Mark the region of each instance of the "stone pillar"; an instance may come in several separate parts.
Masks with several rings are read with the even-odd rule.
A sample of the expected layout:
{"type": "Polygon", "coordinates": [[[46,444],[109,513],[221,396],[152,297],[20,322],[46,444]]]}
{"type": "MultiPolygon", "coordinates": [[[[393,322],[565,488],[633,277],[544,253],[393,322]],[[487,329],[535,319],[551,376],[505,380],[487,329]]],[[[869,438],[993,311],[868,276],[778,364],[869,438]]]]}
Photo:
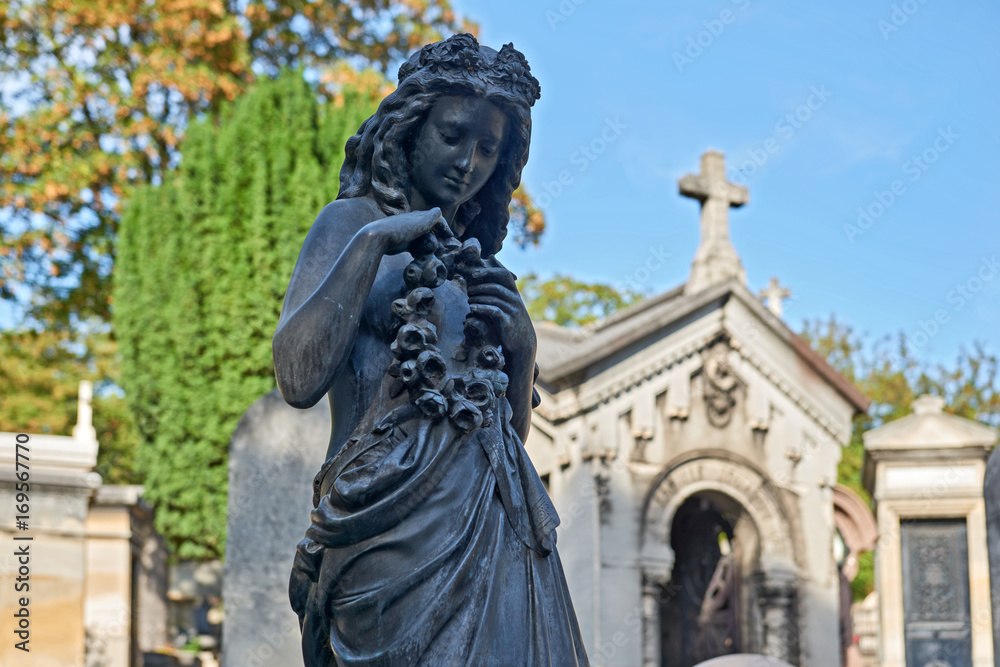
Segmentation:
{"type": "Polygon", "coordinates": [[[649,579],[644,576],[642,594],[643,636],[643,667],[659,667],[661,663],[661,644],[659,598],[661,587],[649,579]]]}
{"type": "Polygon", "coordinates": [[[132,600],[132,564],[131,519],[128,503],[122,502],[107,502],[99,495],[106,488],[114,495],[120,495],[116,487],[102,487],[98,491],[98,498],[87,517],[86,571],[84,607],[88,646],[87,665],[95,667],[127,667],[131,664],[132,600]]]}
{"type": "Polygon", "coordinates": [[[991,585],[992,624],[994,643],[994,667],[1000,667],[1000,650],[995,649],[1000,646],[1000,446],[992,452],[987,462],[984,485],[984,495],[986,508],[989,568],[991,585]]]}
{"type": "Polygon", "coordinates": [[[0,644],[0,665],[47,664],[75,667],[84,665],[86,645],[84,607],[86,548],[85,526],[90,500],[101,478],[92,471],[96,461],[98,447],[91,421],[90,397],[92,390],[88,382],[80,385],[79,418],[72,437],[17,433],[0,433],[0,504],[4,509],[4,518],[0,525],[0,539],[11,548],[0,555],[0,616],[8,620],[21,610],[19,592],[28,600],[29,632],[28,654],[15,647],[16,636],[8,633],[0,644]],[[19,525],[11,509],[18,504],[28,504],[28,511],[19,525]],[[25,565],[14,554],[14,545],[27,549],[25,565]],[[17,581],[22,566],[28,568],[27,580],[17,581]],[[24,493],[24,484],[28,485],[28,501],[18,500],[18,493],[24,493]],[[15,591],[15,584],[28,585],[24,591],[15,591]]]}
{"type": "Polygon", "coordinates": [[[795,665],[799,665],[799,635],[797,601],[798,582],[794,572],[781,569],[776,569],[762,574],[756,597],[763,623],[763,654],[795,665]]]}

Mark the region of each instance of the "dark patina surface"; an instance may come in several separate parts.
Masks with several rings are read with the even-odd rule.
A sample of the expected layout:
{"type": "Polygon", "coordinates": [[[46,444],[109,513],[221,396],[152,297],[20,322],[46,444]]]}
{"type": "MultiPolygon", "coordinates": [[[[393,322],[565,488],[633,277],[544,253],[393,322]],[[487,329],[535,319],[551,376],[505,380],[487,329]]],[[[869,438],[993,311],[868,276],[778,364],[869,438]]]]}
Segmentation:
{"type": "Polygon", "coordinates": [[[322,211],[306,239],[288,289],[273,347],[278,385],[287,403],[305,409],[329,393],[334,425],[328,459],[315,480],[313,521],[297,551],[290,584],[291,602],[302,624],[306,665],[579,665],[588,664],[554,539],[558,517],[523,447],[534,401],[535,335],[511,273],[495,259],[506,232],[510,199],[528,155],[530,110],[540,91],[523,56],[509,44],[498,52],[479,45],[471,35],[459,35],[421,49],[400,68],[399,86],[348,143],[338,199],[322,211]]]}

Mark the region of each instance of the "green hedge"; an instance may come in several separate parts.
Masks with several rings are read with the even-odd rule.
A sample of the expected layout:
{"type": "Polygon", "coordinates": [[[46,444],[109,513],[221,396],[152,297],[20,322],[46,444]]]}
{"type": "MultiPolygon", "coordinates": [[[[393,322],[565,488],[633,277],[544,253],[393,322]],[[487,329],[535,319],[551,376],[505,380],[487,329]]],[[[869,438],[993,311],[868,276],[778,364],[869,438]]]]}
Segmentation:
{"type": "Polygon", "coordinates": [[[181,146],[182,164],[159,185],[138,191],[123,214],[115,273],[114,322],[123,359],[122,384],[141,437],[137,463],[145,476],[146,497],[155,505],[157,528],[167,537],[176,557],[190,559],[219,558],[225,543],[228,443],[241,415],[255,400],[275,387],[270,344],[284,291],[304,236],[321,208],[335,198],[345,142],[375,109],[373,95],[346,90],[339,105],[321,103],[301,72],[287,72],[275,80],[265,79],[227,109],[190,127],[181,146]]]}

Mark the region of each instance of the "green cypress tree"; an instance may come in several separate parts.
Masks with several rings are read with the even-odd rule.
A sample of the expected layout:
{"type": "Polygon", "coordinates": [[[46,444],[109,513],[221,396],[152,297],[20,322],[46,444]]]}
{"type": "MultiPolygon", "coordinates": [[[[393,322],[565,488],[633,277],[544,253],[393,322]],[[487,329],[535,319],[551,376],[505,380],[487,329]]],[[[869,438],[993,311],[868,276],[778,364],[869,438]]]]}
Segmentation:
{"type": "Polygon", "coordinates": [[[338,103],[321,103],[301,72],[287,72],[276,79],[264,79],[230,107],[191,126],[181,146],[183,163],[158,186],[137,191],[123,215],[115,277],[115,324],[123,359],[122,384],[140,434],[139,467],[144,472],[148,498],[157,508],[157,527],[166,535],[177,557],[197,559],[218,557],[224,552],[228,443],[240,417],[254,401],[275,387],[270,346],[286,284],[304,237],[319,210],[336,196],[344,143],[376,109],[378,92],[346,88],[338,103]]]}

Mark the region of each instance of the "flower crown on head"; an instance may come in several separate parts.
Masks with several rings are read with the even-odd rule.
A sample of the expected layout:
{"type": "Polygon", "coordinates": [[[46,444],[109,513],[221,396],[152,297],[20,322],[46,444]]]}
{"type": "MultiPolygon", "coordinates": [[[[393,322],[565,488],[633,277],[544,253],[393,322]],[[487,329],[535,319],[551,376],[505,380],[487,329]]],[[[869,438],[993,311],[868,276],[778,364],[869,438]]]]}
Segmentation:
{"type": "Polygon", "coordinates": [[[423,69],[435,74],[444,70],[478,78],[484,82],[523,97],[531,107],[540,96],[540,83],[530,74],[530,68],[523,54],[516,50],[511,43],[504,45],[499,52],[479,44],[475,37],[467,33],[462,33],[424,47],[410,57],[400,68],[398,74],[399,84],[423,69]]]}

